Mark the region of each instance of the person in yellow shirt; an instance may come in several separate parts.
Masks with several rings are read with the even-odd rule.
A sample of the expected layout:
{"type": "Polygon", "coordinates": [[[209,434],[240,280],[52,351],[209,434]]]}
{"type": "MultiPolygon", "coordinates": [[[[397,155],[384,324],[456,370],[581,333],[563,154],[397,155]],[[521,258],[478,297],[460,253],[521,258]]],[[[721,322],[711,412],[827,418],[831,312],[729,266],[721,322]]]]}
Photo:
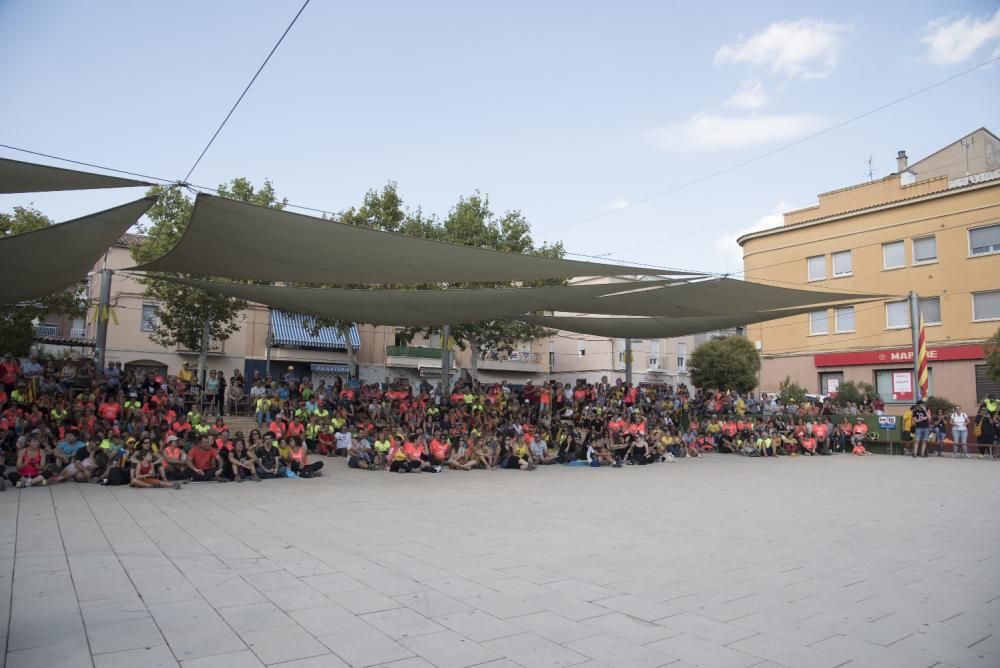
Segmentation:
{"type": "Polygon", "coordinates": [[[194,373],[192,369],[190,369],[190,362],[184,362],[181,369],[178,374],[178,379],[186,384],[190,384],[194,378],[194,373]]]}

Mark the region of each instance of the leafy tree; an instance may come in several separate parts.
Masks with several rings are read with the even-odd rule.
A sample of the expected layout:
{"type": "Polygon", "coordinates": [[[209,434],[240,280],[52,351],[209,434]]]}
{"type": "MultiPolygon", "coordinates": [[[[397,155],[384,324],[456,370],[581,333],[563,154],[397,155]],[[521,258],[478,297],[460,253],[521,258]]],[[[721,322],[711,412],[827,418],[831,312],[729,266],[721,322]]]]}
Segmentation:
{"type": "Polygon", "coordinates": [[[690,363],[693,385],[703,389],[732,390],[739,392],[750,392],[757,384],[757,375],[760,369],[760,360],[758,352],[750,341],[741,336],[730,336],[709,341],[696,348],[692,355],[690,363]]]}
{"type": "MultiPolygon", "coordinates": [[[[175,284],[150,276],[142,280],[147,298],[158,304],[158,322],[150,338],[164,346],[180,345],[186,349],[199,352],[199,379],[203,378],[207,350],[202,349],[203,335],[207,326],[209,340],[223,341],[239,328],[237,317],[246,307],[245,301],[175,284]]],[[[190,221],[193,203],[180,186],[154,186],[146,194],[158,196],[158,200],[147,213],[152,224],[143,228],[145,239],[131,248],[133,258],[140,263],[149,261],[164,254],[178,242],[190,221]]],[[[288,203],[286,199],[279,200],[269,180],[258,190],[246,179],[241,177],[219,186],[218,195],[248,203],[280,209],[288,203]]],[[[212,267],[206,265],[204,275],[212,275],[212,267]]]]}
{"type": "Polygon", "coordinates": [[[832,399],[833,404],[838,407],[844,407],[850,404],[859,405],[866,394],[870,399],[874,399],[876,392],[874,386],[865,382],[845,381],[840,384],[835,395],[832,399]]]}
{"type": "Polygon", "coordinates": [[[955,403],[948,399],[943,397],[934,396],[930,396],[926,398],[925,404],[927,409],[934,415],[940,410],[947,416],[954,410],[955,403]]]}
{"type": "MultiPolygon", "coordinates": [[[[65,290],[42,298],[0,308],[0,353],[8,352],[13,355],[24,356],[29,354],[34,333],[33,322],[48,315],[61,315],[69,317],[81,317],[86,313],[87,307],[86,297],[72,290],[65,290]]],[[[12,213],[0,213],[0,237],[16,235],[47,227],[54,222],[38,210],[20,206],[14,208],[12,213]]]]}
{"type": "MultiPolygon", "coordinates": [[[[477,193],[467,198],[462,196],[441,225],[423,222],[425,236],[448,242],[509,252],[556,258],[563,258],[564,250],[561,244],[536,246],[530,234],[530,225],[520,211],[509,211],[498,217],[490,208],[488,197],[477,193]]],[[[478,322],[452,324],[451,337],[461,350],[471,349],[472,363],[471,374],[474,380],[478,374],[478,362],[491,352],[512,352],[517,343],[553,335],[554,330],[509,319],[492,319],[478,322]]],[[[523,285],[558,284],[562,281],[541,281],[527,284],[517,284],[500,282],[484,284],[454,284],[449,287],[519,287],[523,285]]],[[[424,328],[406,328],[399,335],[407,342],[419,334],[425,335],[442,331],[439,327],[424,328]]],[[[419,229],[416,225],[410,225],[410,230],[419,229]]]]}
{"type": "Polygon", "coordinates": [[[987,370],[987,376],[994,381],[1000,381],[1000,328],[986,343],[985,346],[987,370]]]}
{"type": "Polygon", "coordinates": [[[779,383],[779,398],[785,405],[792,404],[799,405],[806,399],[806,392],[805,388],[792,381],[790,376],[786,376],[784,380],[779,383]]]}

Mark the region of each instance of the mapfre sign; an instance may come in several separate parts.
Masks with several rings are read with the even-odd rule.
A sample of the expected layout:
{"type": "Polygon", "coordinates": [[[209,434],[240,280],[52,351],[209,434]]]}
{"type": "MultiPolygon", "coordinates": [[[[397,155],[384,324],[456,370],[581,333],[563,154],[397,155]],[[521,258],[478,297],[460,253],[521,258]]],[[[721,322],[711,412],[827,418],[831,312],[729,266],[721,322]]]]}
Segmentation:
{"type": "MultiPolygon", "coordinates": [[[[814,363],[816,367],[835,367],[865,365],[913,364],[913,349],[891,349],[889,350],[876,350],[859,352],[818,354],[814,356],[814,363]]],[[[931,347],[928,350],[928,362],[943,361],[974,360],[984,359],[985,355],[982,345],[960,345],[956,346],[931,347]]]]}

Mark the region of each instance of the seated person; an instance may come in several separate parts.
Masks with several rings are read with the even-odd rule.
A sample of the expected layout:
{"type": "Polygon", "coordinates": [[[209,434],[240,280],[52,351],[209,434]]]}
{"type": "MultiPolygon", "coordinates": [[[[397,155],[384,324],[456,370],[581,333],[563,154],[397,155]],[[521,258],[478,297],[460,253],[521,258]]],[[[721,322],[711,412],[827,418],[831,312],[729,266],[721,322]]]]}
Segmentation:
{"type": "Polygon", "coordinates": [[[162,453],[163,468],[166,479],[173,481],[187,479],[187,473],[189,469],[187,463],[188,458],[186,453],[182,447],[180,447],[178,437],[175,435],[171,434],[166,437],[166,441],[162,453]]]}
{"type": "Polygon", "coordinates": [[[254,453],[257,460],[256,464],[258,476],[263,479],[281,477],[284,473],[285,467],[281,460],[279,451],[272,437],[262,439],[254,449],[254,453]]]}
{"type": "Polygon", "coordinates": [[[208,481],[212,480],[223,481],[222,472],[222,462],[218,452],[213,446],[210,437],[205,434],[198,438],[196,446],[189,451],[187,463],[188,467],[188,476],[191,481],[208,481]]]}
{"type": "Polygon", "coordinates": [[[349,468],[368,470],[373,466],[373,459],[372,448],[367,439],[363,438],[359,438],[352,441],[351,445],[347,453],[349,468]]]}
{"type": "Polygon", "coordinates": [[[180,490],[181,482],[168,482],[163,476],[163,468],[158,466],[159,458],[149,449],[136,450],[140,458],[132,463],[130,486],[137,488],[153,488],[166,487],[180,490]]]}

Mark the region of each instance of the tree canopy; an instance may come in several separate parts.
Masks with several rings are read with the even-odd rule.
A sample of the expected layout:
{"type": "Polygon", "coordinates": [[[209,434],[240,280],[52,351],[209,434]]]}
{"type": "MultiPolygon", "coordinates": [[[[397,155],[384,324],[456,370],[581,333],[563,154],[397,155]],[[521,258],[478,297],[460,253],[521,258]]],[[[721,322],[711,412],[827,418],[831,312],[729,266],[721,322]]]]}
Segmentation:
{"type": "MultiPolygon", "coordinates": [[[[159,280],[154,275],[143,279],[146,297],[158,304],[158,320],[150,337],[155,341],[166,346],[180,345],[190,351],[200,351],[204,324],[208,322],[211,340],[223,341],[239,328],[237,317],[246,306],[245,301],[159,280]]],[[[132,256],[138,263],[147,262],[162,255],[175,245],[185,231],[190,220],[193,203],[181,186],[153,186],[146,194],[158,196],[158,200],[147,213],[152,224],[142,228],[145,236],[142,242],[132,247],[132,256]]],[[[249,203],[280,209],[287,205],[287,200],[278,198],[270,181],[265,181],[263,186],[257,190],[247,179],[241,177],[219,186],[218,195],[249,203]]],[[[212,275],[212,267],[206,265],[204,275],[212,275]]]]}
{"type": "MultiPolygon", "coordinates": [[[[61,315],[71,317],[79,317],[85,315],[87,308],[86,296],[69,289],[48,296],[44,298],[4,308],[0,314],[0,352],[23,356],[29,353],[34,333],[32,322],[48,315],[61,315]]],[[[0,237],[16,235],[44,228],[54,224],[51,219],[34,208],[17,206],[11,213],[0,213],[0,237]]]]}
{"type": "Polygon", "coordinates": [[[690,362],[692,381],[696,387],[704,389],[731,390],[739,392],[748,392],[754,389],[758,381],[757,377],[761,364],[758,352],[749,340],[741,336],[729,336],[708,341],[697,348],[692,355],[690,362]]]}
{"type": "Polygon", "coordinates": [[[991,338],[987,340],[985,347],[987,370],[987,374],[991,381],[1000,381],[1000,328],[991,338]]]}

